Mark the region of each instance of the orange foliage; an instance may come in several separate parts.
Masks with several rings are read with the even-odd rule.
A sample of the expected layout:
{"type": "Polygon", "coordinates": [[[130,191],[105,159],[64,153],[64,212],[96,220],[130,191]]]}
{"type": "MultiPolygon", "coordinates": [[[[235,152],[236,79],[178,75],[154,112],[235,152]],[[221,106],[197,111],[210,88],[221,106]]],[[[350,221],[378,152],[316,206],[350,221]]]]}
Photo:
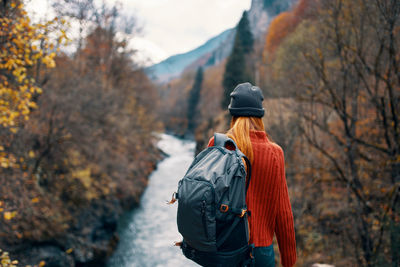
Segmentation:
{"type": "Polygon", "coordinates": [[[296,6],[292,11],[284,12],[280,13],[271,23],[267,34],[266,39],[265,51],[269,53],[269,54],[273,54],[277,48],[287,35],[294,31],[297,26],[307,14],[306,10],[307,11],[311,5],[316,0],[300,0],[296,6]]]}
{"type": "Polygon", "coordinates": [[[292,12],[284,12],[280,14],[271,22],[271,24],[267,35],[266,42],[266,48],[267,52],[272,53],[274,52],[281,42],[289,33],[293,31],[295,22],[295,18],[292,12]]]}

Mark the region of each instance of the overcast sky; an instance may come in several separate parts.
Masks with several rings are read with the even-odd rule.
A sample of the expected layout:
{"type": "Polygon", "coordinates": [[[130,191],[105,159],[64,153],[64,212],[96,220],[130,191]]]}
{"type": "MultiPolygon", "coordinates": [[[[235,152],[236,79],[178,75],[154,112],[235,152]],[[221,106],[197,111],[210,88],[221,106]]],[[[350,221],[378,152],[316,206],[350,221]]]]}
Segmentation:
{"type": "MultiPolygon", "coordinates": [[[[142,27],[142,32],[133,41],[132,46],[139,50],[141,58],[150,58],[153,63],[160,61],[172,55],[186,52],[199,46],[212,37],[216,36],[223,31],[236,25],[240,18],[243,11],[249,9],[251,4],[251,0],[121,0],[125,12],[136,17],[138,25],[142,27]]],[[[28,10],[39,15],[46,12],[48,0],[28,0],[28,10]]],[[[114,3],[114,0],[106,0],[106,2],[114,3]]]]}

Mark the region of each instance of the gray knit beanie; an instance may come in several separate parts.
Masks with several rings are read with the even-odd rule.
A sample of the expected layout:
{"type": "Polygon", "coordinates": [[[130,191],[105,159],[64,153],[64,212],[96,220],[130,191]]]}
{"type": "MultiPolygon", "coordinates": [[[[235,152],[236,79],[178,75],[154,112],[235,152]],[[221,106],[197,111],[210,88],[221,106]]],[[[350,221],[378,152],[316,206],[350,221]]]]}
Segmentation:
{"type": "Polygon", "coordinates": [[[264,109],[262,106],[262,102],[264,99],[263,95],[259,87],[255,86],[248,82],[242,83],[236,86],[236,87],[230,95],[231,99],[230,105],[228,107],[231,115],[237,117],[243,116],[248,117],[252,116],[255,117],[264,117],[264,109]]]}

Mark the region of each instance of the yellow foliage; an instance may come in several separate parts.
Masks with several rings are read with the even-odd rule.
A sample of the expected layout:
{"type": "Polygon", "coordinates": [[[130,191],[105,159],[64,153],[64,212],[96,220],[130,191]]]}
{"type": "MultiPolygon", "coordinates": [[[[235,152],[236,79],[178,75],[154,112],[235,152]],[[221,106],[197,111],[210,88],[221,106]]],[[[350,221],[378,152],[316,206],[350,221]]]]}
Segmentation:
{"type": "Polygon", "coordinates": [[[16,267],[18,263],[18,261],[16,260],[11,260],[9,256],[8,252],[2,251],[0,248],[0,267],[16,267]]]}
{"type": "MultiPolygon", "coordinates": [[[[39,24],[33,24],[24,8],[23,4],[19,4],[19,1],[11,0],[10,4],[11,8],[9,14],[17,14],[9,17],[0,17],[0,123],[0,127],[8,128],[13,133],[17,133],[20,122],[28,120],[31,110],[36,108],[35,96],[42,93],[42,89],[38,87],[34,71],[39,72],[38,66],[43,66],[47,68],[55,68],[55,63],[54,59],[56,54],[49,50],[67,40],[65,32],[58,29],[56,23],[58,18],[39,24]],[[47,37],[54,34],[55,38],[51,40],[47,37]]],[[[0,166],[4,168],[12,167],[5,155],[0,155],[0,166]]],[[[4,150],[4,146],[0,146],[0,151],[4,150]]]]}
{"type": "Polygon", "coordinates": [[[3,216],[5,220],[10,220],[14,218],[17,214],[17,212],[15,211],[11,212],[7,211],[3,213],[3,216]]]}
{"type": "Polygon", "coordinates": [[[91,173],[90,168],[85,168],[87,169],[77,170],[72,173],[72,176],[80,180],[81,180],[82,184],[87,188],[90,188],[91,184],[91,179],[90,175],[91,173]]]}

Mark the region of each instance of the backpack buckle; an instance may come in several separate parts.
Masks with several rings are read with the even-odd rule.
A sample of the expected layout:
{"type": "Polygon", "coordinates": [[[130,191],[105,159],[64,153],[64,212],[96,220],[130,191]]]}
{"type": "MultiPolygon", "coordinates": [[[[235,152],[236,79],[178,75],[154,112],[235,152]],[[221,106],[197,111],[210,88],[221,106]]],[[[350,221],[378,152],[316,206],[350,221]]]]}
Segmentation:
{"type": "Polygon", "coordinates": [[[221,204],[220,209],[221,212],[225,213],[229,210],[229,206],[225,204],[221,204]]]}
{"type": "Polygon", "coordinates": [[[237,216],[241,217],[239,218],[245,217],[243,216],[247,213],[247,209],[242,209],[241,214],[237,216]]]}

